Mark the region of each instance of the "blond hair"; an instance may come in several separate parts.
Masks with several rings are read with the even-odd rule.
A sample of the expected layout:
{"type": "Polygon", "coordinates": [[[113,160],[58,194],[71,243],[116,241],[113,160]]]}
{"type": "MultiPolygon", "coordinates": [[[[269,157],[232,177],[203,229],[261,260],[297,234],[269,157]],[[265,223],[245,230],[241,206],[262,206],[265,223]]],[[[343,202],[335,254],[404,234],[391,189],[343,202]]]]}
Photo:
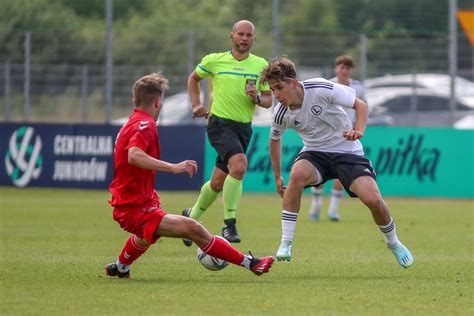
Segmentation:
{"type": "Polygon", "coordinates": [[[169,81],[163,76],[159,73],[152,73],[142,77],[135,82],[133,86],[133,94],[135,105],[136,107],[141,106],[145,106],[150,105],[157,96],[162,97],[164,93],[168,88],[169,81]]]}

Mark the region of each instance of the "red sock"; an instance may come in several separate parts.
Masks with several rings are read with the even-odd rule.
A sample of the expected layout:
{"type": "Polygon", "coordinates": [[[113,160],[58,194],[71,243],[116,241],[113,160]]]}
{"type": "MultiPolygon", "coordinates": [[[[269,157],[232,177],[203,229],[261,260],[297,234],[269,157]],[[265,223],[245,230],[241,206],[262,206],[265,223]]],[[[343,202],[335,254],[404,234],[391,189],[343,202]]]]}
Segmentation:
{"type": "Polygon", "coordinates": [[[127,241],[121,253],[120,254],[119,259],[120,263],[127,265],[130,265],[145,252],[148,248],[149,247],[142,247],[137,244],[135,240],[136,237],[133,234],[127,241]]]}
{"type": "Polygon", "coordinates": [[[222,239],[217,237],[213,236],[210,240],[201,250],[211,256],[230,262],[236,265],[240,265],[244,258],[244,254],[239,251],[222,239]]]}

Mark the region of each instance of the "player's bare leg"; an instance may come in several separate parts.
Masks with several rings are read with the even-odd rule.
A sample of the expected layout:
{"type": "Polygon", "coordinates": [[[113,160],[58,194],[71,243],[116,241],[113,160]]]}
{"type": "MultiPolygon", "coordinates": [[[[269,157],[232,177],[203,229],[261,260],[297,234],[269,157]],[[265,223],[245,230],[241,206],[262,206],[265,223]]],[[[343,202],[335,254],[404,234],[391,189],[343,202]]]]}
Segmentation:
{"type": "Polygon", "coordinates": [[[398,262],[402,267],[407,268],[413,265],[413,257],[409,250],[399,241],[396,232],[396,228],[388,206],[382,197],[377,184],[374,179],[368,176],[363,176],[354,180],[351,186],[351,191],[357,194],[359,198],[370,210],[375,222],[384,236],[388,247],[395,256],[398,262]]]}
{"type": "Polygon", "coordinates": [[[317,178],[315,169],[311,163],[305,160],[298,160],[292,168],[288,185],[284,193],[283,198],[282,223],[282,233],[280,245],[276,255],[277,260],[282,261],[290,261],[292,256],[292,245],[296,223],[301,203],[301,196],[303,188],[307,185],[317,183],[317,178]]]}
{"type": "Polygon", "coordinates": [[[272,265],[274,260],[271,256],[260,258],[256,258],[251,255],[245,255],[223,240],[214,236],[208,232],[206,228],[198,222],[189,218],[177,215],[167,214],[163,218],[156,232],[157,235],[165,237],[183,238],[191,240],[204,252],[212,256],[246,268],[250,270],[255,274],[259,276],[268,272],[272,265]]]}
{"type": "Polygon", "coordinates": [[[222,170],[216,167],[214,167],[213,172],[211,178],[211,182],[210,184],[213,191],[220,193],[223,189],[224,182],[228,174],[222,170]]]}

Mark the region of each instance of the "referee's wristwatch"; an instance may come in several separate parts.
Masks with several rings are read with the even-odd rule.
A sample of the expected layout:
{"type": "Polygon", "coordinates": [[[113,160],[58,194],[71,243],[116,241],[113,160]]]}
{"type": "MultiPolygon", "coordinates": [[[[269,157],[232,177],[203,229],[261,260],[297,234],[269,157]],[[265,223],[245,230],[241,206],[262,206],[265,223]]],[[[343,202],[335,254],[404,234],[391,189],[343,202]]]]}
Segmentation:
{"type": "Polygon", "coordinates": [[[261,104],[261,99],[259,94],[258,93],[256,97],[257,101],[256,103],[257,105],[261,104]]]}

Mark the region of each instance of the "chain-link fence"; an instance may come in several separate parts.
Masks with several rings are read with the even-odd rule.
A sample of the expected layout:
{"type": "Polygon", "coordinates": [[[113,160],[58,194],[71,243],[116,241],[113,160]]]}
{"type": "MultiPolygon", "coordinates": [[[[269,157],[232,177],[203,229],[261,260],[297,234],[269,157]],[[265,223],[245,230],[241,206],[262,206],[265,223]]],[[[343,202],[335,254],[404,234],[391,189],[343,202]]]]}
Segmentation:
{"type": "MultiPolygon", "coordinates": [[[[18,47],[14,54],[7,53],[0,48],[0,100],[1,118],[6,121],[91,122],[104,122],[106,118],[106,40],[105,31],[98,31],[86,41],[77,33],[59,32],[37,32],[10,33],[8,40],[18,47]]],[[[408,104],[409,109],[418,112],[425,108],[424,101],[433,104],[444,103],[433,107],[439,110],[445,107],[440,116],[448,117],[449,91],[443,88],[449,85],[448,37],[444,35],[422,34],[380,34],[324,33],[306,30],[286,30],[281,32],[281,53],[295,60],[301,77],[334,77],[334,58],[342,54],[351,54],[356,62],[354,77],[369,82],[373,78],[390,74],[393,82],[384,81],[385,90],[375,83],[373,87],[367,87],[370,107],[377,106],[379,112],[388,115],[397,111],[379,100],[408,104]],[[438,74],[438,81],[429,82],[425,74],[438,74]],[[409,79],[401,79],[394,75],[411,75],[409,79]],[[394,98],[387,98],[392,93],[394,98]]],[[[124,45],[130,37],[140,37],[140,30],[131,30],[129,34],[114,34],[114,46],[121,46],[121,51],[114,50],[112,119],[128,116],[131,110],[131,86],[137,78],[153,71],[162,71],[170,81],[169,96],[185,91],[188,74],[206,53],[229,50],[230,41],[226,34],[209,34],[200,30],[180,31],[163,31],[147,49],[138,50],[124,45]],[[158,60],[170,60],[173,64],[163,64],[158,60]]],[[[474,92],[471,86],[474,80],[473,49],[463,34],[458,35],[458,75],[468,80],[457,84],[457,111],[456,120],[470,114],[469,109],[474,109],[474,92]]],[[[272,57],[273,33],[261,31],[253,49],[254,53],[268,59],[272,57]]],[[[431,125],[421,120],[409,123],[395,120],[394,124],[407,125],[431,125]]],[[[447,119],[432,125],[451,125],[447,119]]]]}

